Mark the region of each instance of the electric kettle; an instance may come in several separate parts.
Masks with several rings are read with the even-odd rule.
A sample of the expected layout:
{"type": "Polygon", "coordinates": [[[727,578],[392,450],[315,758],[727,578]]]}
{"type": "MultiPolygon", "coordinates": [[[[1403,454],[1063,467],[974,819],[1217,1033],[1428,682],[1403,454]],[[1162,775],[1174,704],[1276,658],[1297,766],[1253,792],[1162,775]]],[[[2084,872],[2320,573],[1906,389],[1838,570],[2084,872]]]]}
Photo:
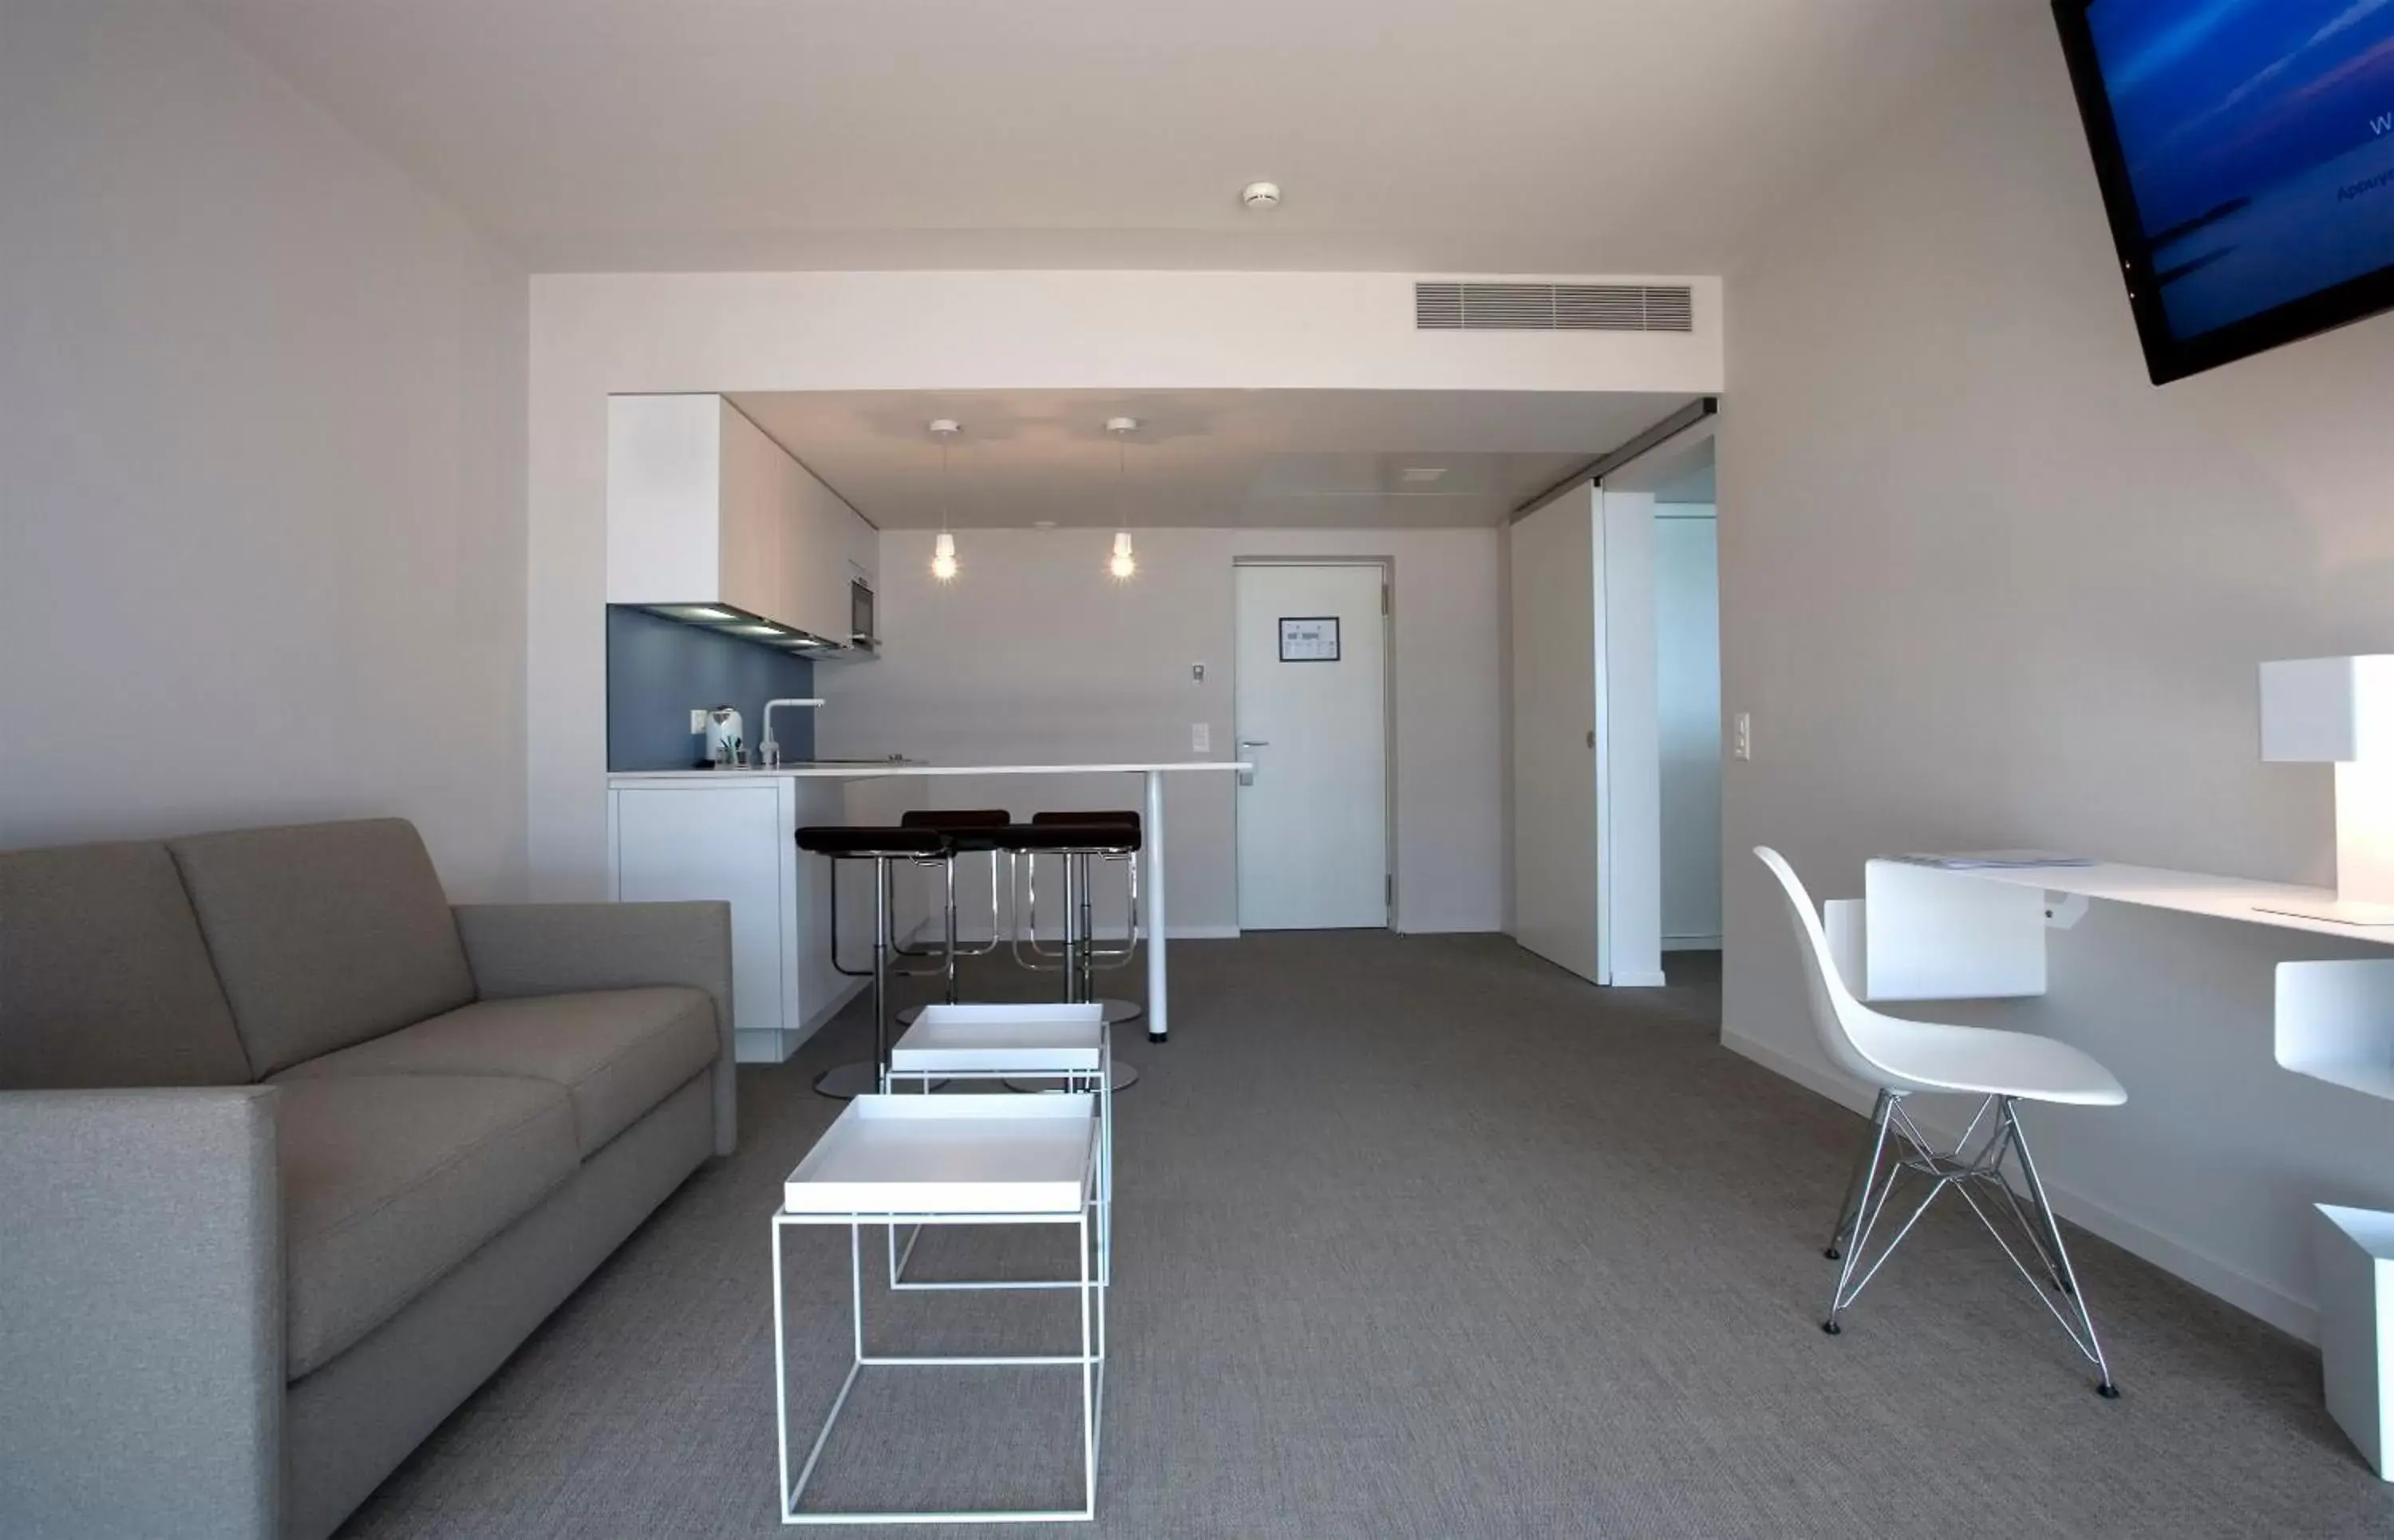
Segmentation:
{"type": "Polygon", "coordinates": [[[744,725],[740,712],[729,705],[717,705],[707,710],[707,761],[717,769],[746,765],[747,760],[744,725]]]}

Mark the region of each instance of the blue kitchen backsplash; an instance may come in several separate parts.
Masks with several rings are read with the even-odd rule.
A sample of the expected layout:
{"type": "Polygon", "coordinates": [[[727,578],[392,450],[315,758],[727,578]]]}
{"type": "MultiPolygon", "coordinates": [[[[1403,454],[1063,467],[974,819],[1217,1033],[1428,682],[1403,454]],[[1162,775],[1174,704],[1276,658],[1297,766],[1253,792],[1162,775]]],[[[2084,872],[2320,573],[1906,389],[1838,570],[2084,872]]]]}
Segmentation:
{"type": "MultiPolygon", "coordinates": [[[[740,711],[752,753],[763,735],[762,707],[768,699],[813,696],[813,664],[783,650],[664,618],[630,607],[610,606],[607,614],[608,768],[613,771],[690,769],[704,760],[705,739],[688,731],[690,709],[728,704],[740,711]]],[[[784,761],[810,758],[814,753],[814,709],[786,708],[777,714],[775,726],[784,761]]]]}

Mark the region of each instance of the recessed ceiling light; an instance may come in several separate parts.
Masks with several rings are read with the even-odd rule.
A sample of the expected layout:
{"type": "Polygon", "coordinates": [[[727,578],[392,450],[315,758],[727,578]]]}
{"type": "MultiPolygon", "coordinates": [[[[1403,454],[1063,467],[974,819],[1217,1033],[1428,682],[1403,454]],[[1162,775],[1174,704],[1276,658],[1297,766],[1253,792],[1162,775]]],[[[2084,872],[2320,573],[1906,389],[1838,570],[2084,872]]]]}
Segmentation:
{"type": "Polygon", "coordinates": [[[787,634],[782,627],[767,624],[750,624],[726,627],[737,634],[755,637],[770,638],[783,638],[787,634]]]}
{"type": "Polygon", "coordinates": [[[1414,484],[1424,484],[1435,482],[1447,474],[1446,467],[1403,467],[1399,474],[1401,482],[1414,484]]]}
{"type": "Polygon", "coordinates": [[[743,618],[732,611],[704,605],[657,607],[657,612],[677,619],[718,622],[738,620],[743,618]]]}
{"type": "Polygon", "coordinates": [[[1276,207],[1282,200],[1281,189],[1276,183],[1265,180],[1252,182],[1243,189],[1240,195],[1243,204],[1251,211],[1263,211],[1276,207]]]}

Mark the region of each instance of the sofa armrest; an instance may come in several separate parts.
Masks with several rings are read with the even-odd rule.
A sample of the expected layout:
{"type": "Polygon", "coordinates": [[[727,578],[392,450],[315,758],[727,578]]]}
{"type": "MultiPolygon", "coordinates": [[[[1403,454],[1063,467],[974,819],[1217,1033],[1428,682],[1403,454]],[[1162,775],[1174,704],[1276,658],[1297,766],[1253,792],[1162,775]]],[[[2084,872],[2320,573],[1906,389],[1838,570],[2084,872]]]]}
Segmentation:
{"type": "Polygon", "coordinates": [[[283,1273],[273,1087],[0,1092],[0,1534],[274,1536],[278,1531],[283,1372],[283,1273]]]}
{"type": "Polygon", "coordinates": [[[457,927],[480,997],[493,998],[659,985],[680,985],[704,989],[713,997],[720,1045],[713,1096],[717,1154],[729,1156],[736,1147],[734,1027],[730,905],[717,900],[673,902],[472,904],[454,906],[457,927]]]}

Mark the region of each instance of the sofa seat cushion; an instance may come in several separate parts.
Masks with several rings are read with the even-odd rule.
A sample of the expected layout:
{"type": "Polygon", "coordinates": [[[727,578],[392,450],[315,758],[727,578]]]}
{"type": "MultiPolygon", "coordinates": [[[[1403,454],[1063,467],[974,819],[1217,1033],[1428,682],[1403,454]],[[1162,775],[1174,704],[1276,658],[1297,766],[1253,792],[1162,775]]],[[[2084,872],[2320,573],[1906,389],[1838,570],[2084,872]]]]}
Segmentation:
{"type": "Polygon", "coordinates": [[[646,987],[480,1001],[288,1070],[278,1080],[358,1074],[480,1074],[527,1077],[555,1083],[571,1096],[580,1154],[593,1153],[717,1059],[720,1049],[712,998],[704,990],[685,987],[646,987]]]}
{"type": "Polygon", "coordinates": [[[391,1074],[279,1080],[278,1127],[286,1260],[286,1378],[301,1378],[396,1314],[423,1290],[535,1205],[579,1167],[570,1100],[558,1086],[533,1078],[391,1074]]]}

